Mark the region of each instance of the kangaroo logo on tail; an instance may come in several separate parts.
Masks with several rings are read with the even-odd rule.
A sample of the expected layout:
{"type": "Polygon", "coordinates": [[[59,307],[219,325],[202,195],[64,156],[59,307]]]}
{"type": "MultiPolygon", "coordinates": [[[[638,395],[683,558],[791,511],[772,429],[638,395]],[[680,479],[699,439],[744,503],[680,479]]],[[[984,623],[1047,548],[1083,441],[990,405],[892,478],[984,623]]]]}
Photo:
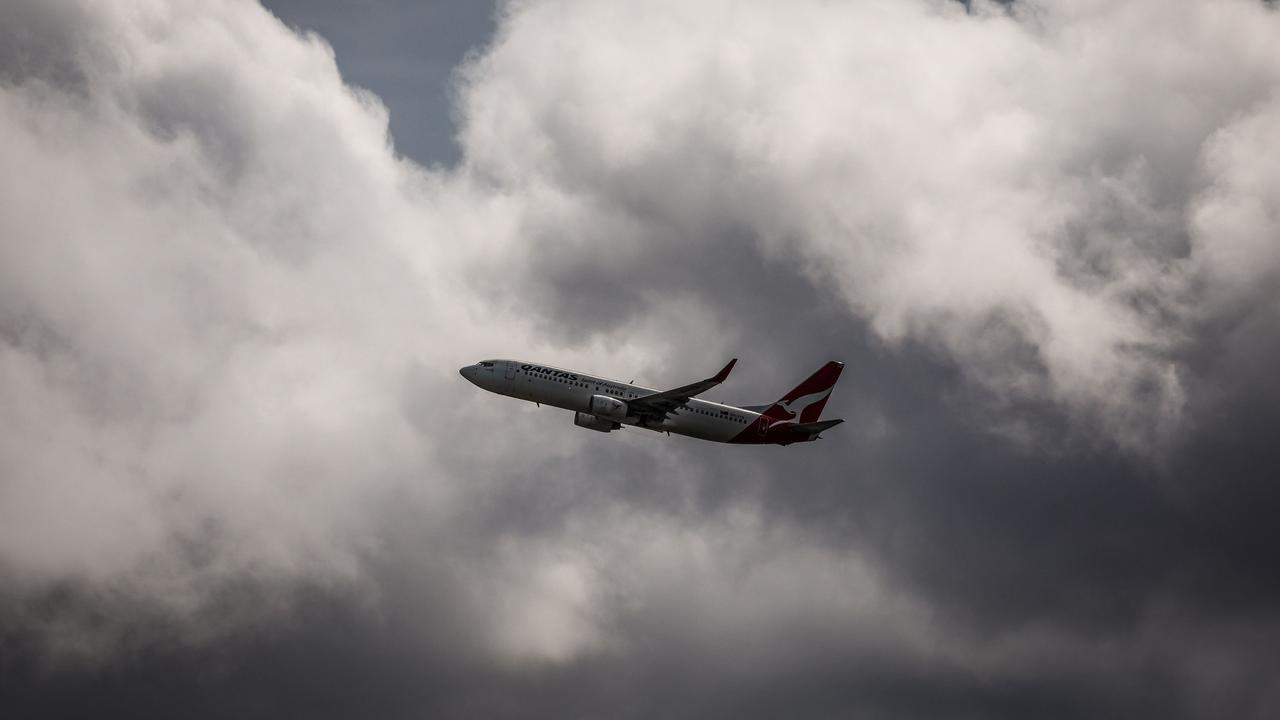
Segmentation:
{"type": "Polygon", "coordinates": [[[817,421],[843,368],[843,363],[832,361],[825,365],[767,409],[763,414],[777,421],[803,423],[817,421]]]}
{"type": "Polygon", "coordinates": [[[788,420],[797,420],[806,413],[804,412],[816,403],[825,401],[832,391],[832,387],[817,392],[800,396],[791,400],[785,400],[779,401],[778,405],[789,414],[788,420]]]}

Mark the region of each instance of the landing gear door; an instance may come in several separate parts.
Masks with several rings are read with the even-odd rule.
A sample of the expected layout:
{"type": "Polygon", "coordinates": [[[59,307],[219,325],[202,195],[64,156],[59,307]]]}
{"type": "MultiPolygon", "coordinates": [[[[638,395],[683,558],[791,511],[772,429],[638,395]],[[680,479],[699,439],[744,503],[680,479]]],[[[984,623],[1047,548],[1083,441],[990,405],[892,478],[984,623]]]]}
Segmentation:
{"type": "Polygon", "coordinates": [[[516,371],[516,363],[513,361],[506,361],[505,364],[505,377],[508,381],[514,379],[516,371]]]}

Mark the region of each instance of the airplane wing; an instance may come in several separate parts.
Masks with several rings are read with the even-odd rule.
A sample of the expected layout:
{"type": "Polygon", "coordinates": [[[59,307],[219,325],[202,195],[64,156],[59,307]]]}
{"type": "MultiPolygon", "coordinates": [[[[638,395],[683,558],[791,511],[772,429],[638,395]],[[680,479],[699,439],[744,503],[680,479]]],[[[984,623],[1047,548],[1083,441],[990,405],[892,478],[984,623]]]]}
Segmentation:
{"type": "Polygon", "coordinates": [[[726,379],[738,359],[734,358],[719,372],[713,377],[673,389],[635,398],[628,401],[628,413],[637,416],[641,425],[655,425],[661,423],[667,416],[686,403],[693,397],[708,390],[726,379]]]}

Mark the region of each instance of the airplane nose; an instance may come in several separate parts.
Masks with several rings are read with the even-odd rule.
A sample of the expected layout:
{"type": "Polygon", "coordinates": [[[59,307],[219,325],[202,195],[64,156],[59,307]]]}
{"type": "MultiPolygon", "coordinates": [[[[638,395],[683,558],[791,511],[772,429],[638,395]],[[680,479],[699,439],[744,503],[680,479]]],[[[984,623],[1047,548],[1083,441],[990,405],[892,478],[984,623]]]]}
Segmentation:
{"type": "Polygon", "coordinates": [[[460,368],[459,372],[461,376],[469,380],[471,380],[474,373],[474,366],[466,366],[461,368],[460,368]]]}

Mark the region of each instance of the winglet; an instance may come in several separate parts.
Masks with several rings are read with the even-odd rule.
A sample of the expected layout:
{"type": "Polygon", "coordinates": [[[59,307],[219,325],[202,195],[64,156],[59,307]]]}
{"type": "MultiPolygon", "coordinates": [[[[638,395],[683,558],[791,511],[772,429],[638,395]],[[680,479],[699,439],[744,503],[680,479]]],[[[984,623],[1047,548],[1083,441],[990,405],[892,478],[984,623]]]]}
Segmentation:
{"type": "Polygon", "coordinates": [[[737,358],[734,358],[718,373],[711,379],[717,383],[722,383],[728,376],[731,370],[737,362],[737,358]]]}

